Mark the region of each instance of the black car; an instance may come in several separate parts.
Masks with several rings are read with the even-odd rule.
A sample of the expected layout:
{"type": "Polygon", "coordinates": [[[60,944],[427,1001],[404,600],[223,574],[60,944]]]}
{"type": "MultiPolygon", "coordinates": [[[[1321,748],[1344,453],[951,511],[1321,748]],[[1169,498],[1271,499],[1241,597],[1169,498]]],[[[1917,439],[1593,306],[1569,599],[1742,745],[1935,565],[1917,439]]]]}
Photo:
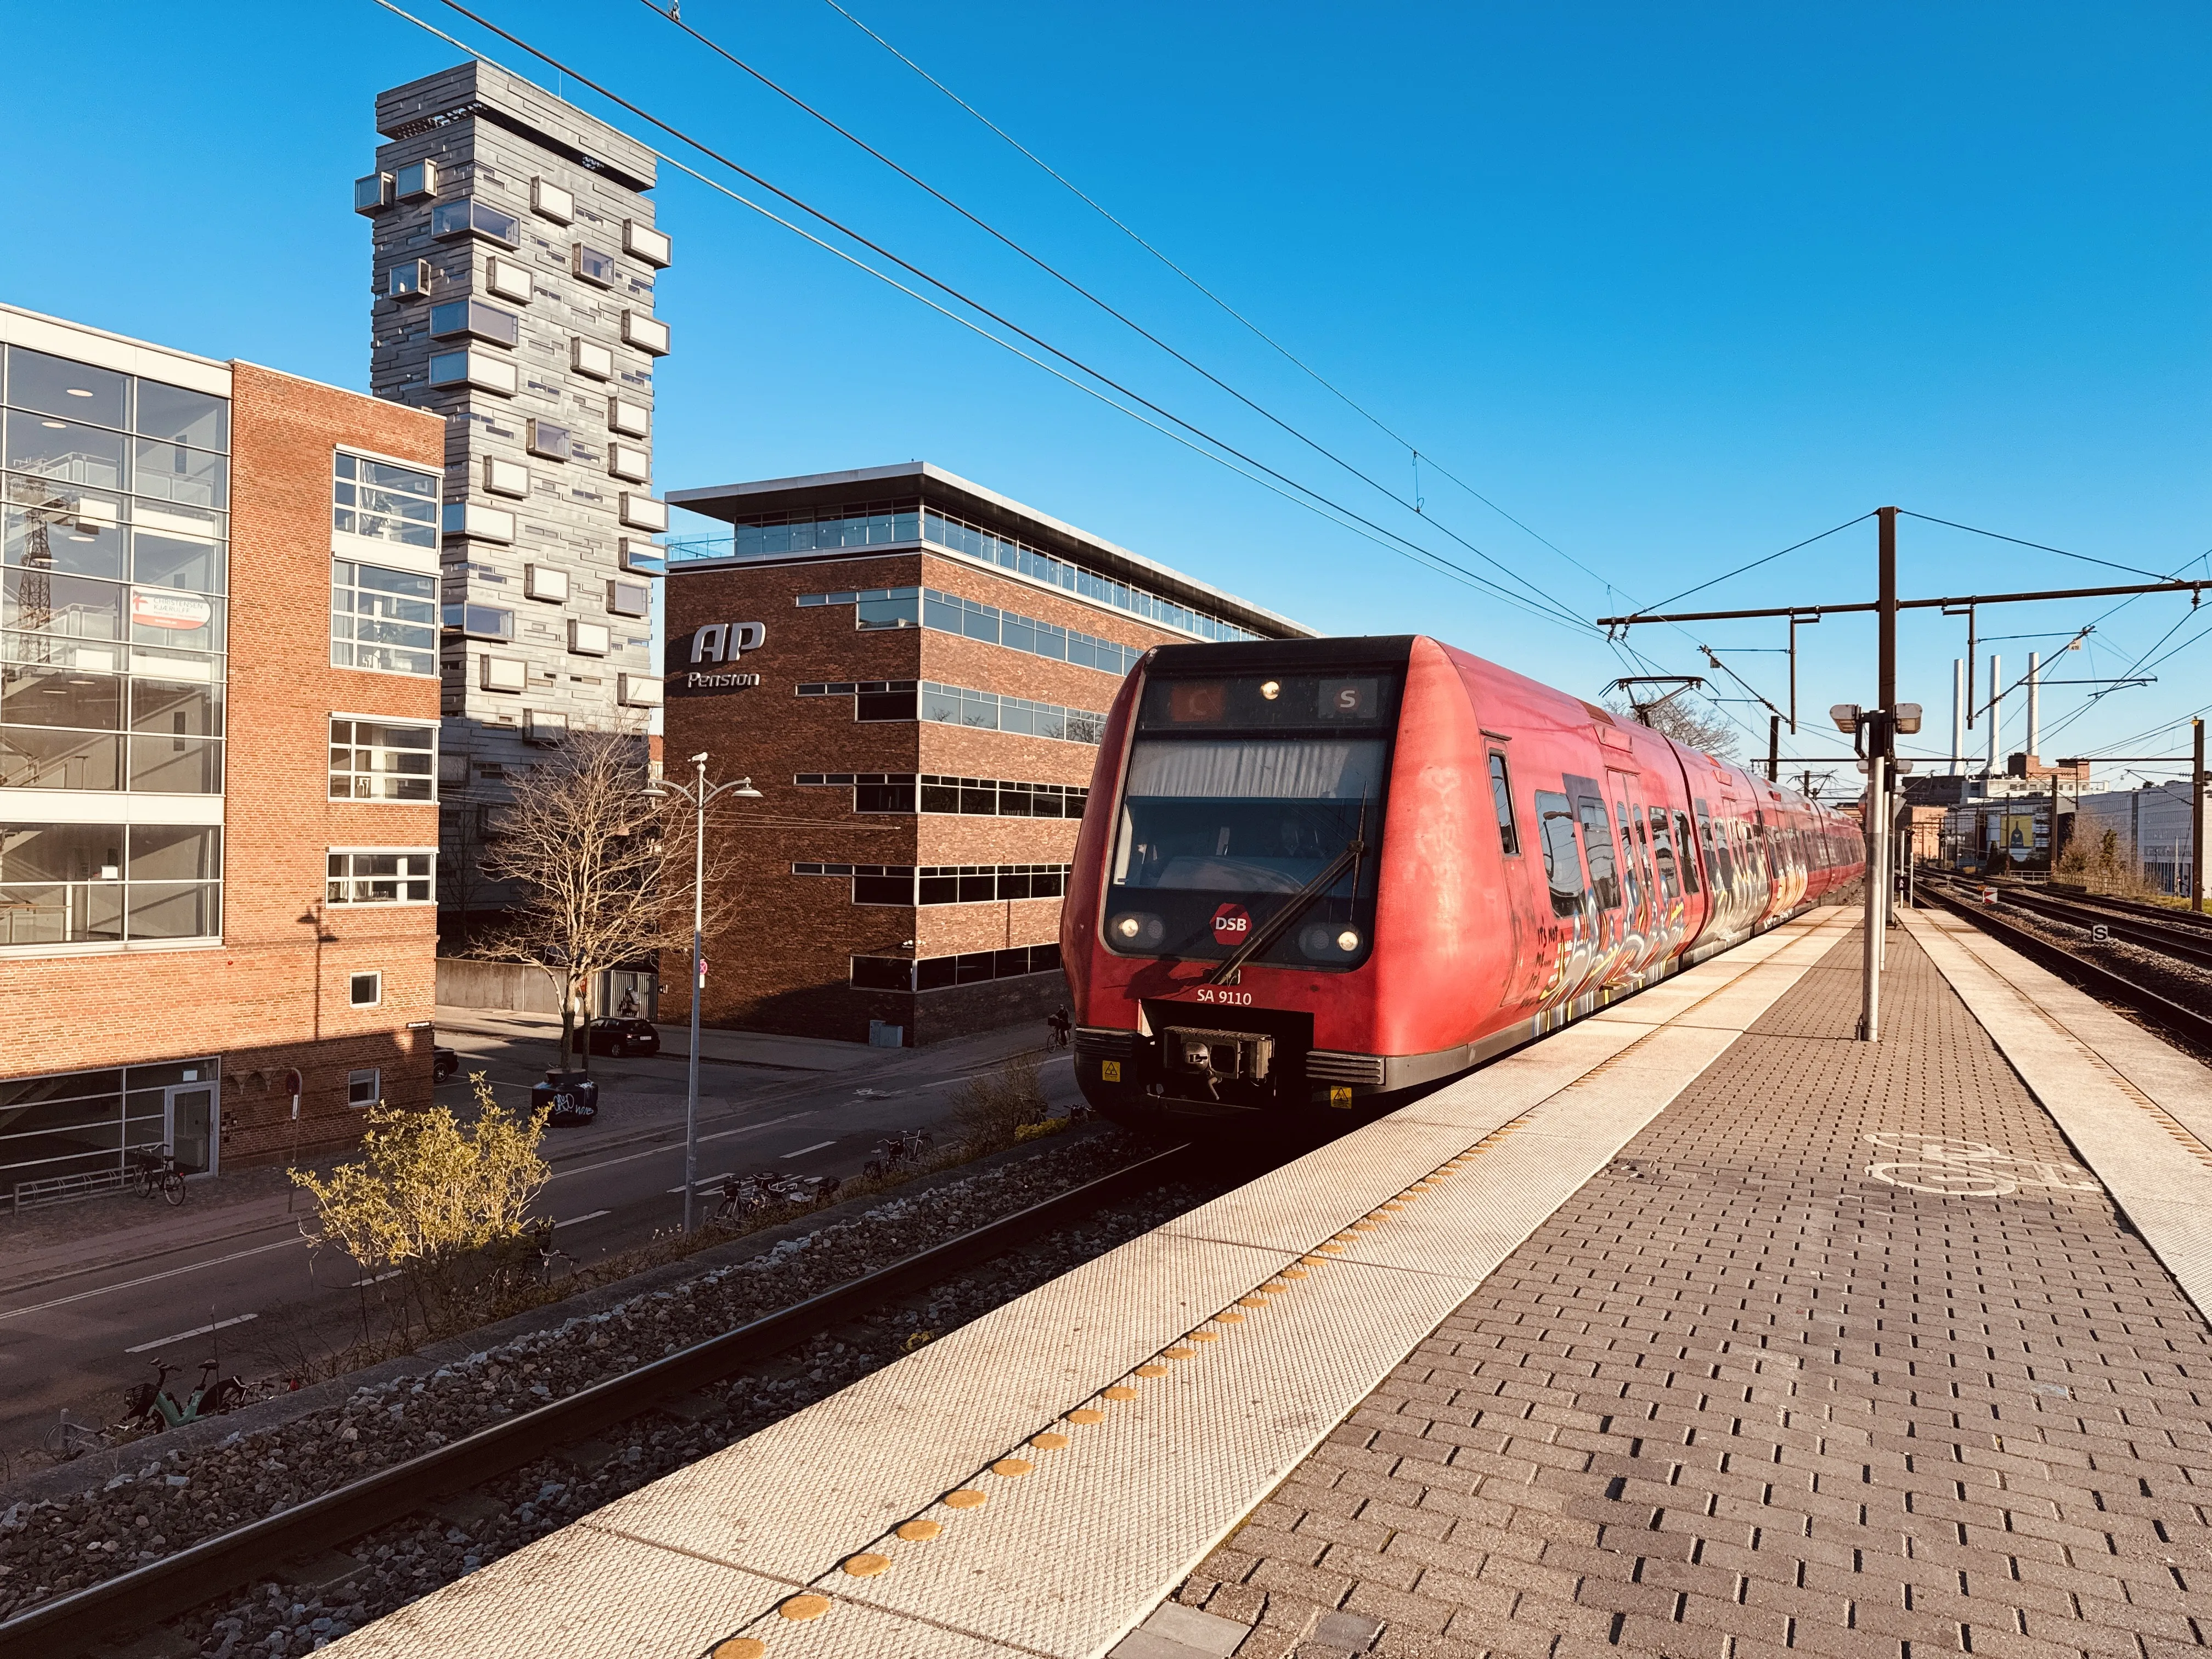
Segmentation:
{"type": "Polygon", "coordinates": [[[458,1075],[460,1065],[459,1056],[455,1049],[441,1045],[434,1045],[434,1083],[441,1083],[458,1075]]]}
{"type": "Polygon", "coordinates": [[[544,1081],[532,1086],[532,1111],[546,1110],[550,1126],[586,1125],[597,1118],[599,1084],[584,1073],[548,1070],[544,1081]]]}
{"type": "Polygon", "coordinates": [[[655,1027],[645,1019],[610,1017],[592,1020],[588,1030],[590,1053],[620,1057],[633,1054],[655,1054],[660,1051],[660,1038],[655,1027]]]}

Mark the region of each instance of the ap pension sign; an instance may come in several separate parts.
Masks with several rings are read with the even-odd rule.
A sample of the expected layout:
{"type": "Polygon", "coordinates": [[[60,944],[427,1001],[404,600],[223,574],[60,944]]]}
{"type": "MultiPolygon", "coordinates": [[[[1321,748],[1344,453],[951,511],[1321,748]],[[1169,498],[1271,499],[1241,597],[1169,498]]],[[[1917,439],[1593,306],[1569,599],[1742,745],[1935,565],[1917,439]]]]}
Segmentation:
{"type": "Polygon", "coordinates": [[[758,686],[760,675],[738,670],[743,654],[760,649],[766,641],[766,626],[761,622],[713,623],[698,628],[689,636],[672,639],[664,680],[666,696],[713,694],[758,686]]]}

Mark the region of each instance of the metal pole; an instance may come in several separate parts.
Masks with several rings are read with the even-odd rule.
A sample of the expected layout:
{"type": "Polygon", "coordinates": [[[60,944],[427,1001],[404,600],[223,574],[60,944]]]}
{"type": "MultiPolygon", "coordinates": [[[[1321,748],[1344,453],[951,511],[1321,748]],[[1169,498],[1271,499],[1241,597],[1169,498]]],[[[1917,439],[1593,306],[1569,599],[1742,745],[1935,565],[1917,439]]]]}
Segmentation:
{"type": "Polygon", "coordinates": [[[2193,757],[2191,779],[2191,908],[2203,914],[2206,909],[2205,879],[2208,865],[2205,844],[2205,795],[2207,781],[2205,758],[2205,723],[2201,718],[2193,720],[2193,757]]]}
{"type": "Polygon", "coordinates": [[[1895,726],[1898,601],[1897,583],[1897,509],[1894,506],[1878,508],[1878,684],[1879,715],[1869,748],[1881,757],[1881,824],[1883,834],[1882,848],[1883,873],[1875,961],[1877,972],[1886,968],[1887,934],[1892,920],[1891,863],[1889,779],[1895,751],[1895,726]]]}
{"type": "Polygon", "coordinates": [[[1964,659],[1954,659],[1954,702],[1951,759],[1949,775],[1955,777],[1963,772],[1964,711],[1966,699],[1966,666],[1964,659]]]}
{"type": "Polygon", "coordinates": [[[2040,653],[2030,652],[2027,685],[2027,726],[2026,751],[2030,766],[2036,763],[2039,752],[2040,727],[2039,696],[2040,653]]]}
{"type": "Polygon", "coordinates": [[[707,801],[706,757],[696,759],[695,813],[695,894],[689,1054],[688,1058],[683,1228],[687,1235],[695,1230],[697,1128],[701,1030],[701,1001],[703,987],[702,933],[703,923],[703,859],[704,812],[707,801]]]}
{"type": "Polygon", "coordinates": [[[1782,717],[1772,714],[1770,718],[1770,747],[1767,764],[1770,783],[1778,781],[1779,750],[1779,738],[1782,717]]]}
{"type": "Polygon", "coordinates": [[[2002,653],[1992,653],[1989,659],[1991,696],[1988,707],[1986,775],[1992,780],[1998,775],[2002,703],[2002,653]]]}
{"type": "Polygon", "coordinates": [[[1887,838],[1882,831],[1881,804],[1887,796],[1883,763],[1877,746],[1869,744],[1868,793],[1866,798],[1866,865],[1863,933],[1863,1009],[1860,1039],[1870,1042],[1878,1041],[1880,1007],[1879,952],[1882,930],[1881,925],[1882,896],[1887,878],[1881,868],[1887,838]]]}
{"type": "Polygon", "coordinates": [[[1797,732],[1797,638],[1798,618],[1793,613],[1789,623],[1789,722],[1793,737],[1797,732]]]}
{"type": "Polygon", "coordinates": [[[1971,732],[1973,728],[1977,705],[1974,678],[1977,657],[1977,641],[1976,633],[1977,614],[1975,608],[1970,605],[1966,611],[1968,624],[1966,659],[1966,728],[1971,732]]]}

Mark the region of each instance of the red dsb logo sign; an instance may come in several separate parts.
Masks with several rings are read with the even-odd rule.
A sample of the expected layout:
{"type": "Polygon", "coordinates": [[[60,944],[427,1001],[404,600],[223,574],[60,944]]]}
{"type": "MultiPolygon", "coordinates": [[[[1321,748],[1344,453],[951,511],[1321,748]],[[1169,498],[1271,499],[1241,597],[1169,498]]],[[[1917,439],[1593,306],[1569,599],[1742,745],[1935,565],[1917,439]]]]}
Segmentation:
{"type": "Polygon", "coordinates": [[[1248,936],[1251,928],[1251,920],[1248,912],[1243,907],[1232,902],[1221,904],[1212,915],[1212,935],[1218,942],[1236,943],[1248,936]]]}

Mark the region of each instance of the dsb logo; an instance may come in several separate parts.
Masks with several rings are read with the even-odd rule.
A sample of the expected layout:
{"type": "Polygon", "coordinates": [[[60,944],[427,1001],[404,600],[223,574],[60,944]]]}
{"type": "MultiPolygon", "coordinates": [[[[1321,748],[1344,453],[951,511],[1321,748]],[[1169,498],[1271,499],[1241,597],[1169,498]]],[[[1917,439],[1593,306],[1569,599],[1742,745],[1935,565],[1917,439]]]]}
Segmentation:
{"type": "Polygon", "coordinates": [[[1250,933],[1251,920],[1248,911],[1240,905],[1231,902],[1221,904],[1213,914],[1212,920],[1212,934],[1217,943],[1238,943],[1250,933]]]}

